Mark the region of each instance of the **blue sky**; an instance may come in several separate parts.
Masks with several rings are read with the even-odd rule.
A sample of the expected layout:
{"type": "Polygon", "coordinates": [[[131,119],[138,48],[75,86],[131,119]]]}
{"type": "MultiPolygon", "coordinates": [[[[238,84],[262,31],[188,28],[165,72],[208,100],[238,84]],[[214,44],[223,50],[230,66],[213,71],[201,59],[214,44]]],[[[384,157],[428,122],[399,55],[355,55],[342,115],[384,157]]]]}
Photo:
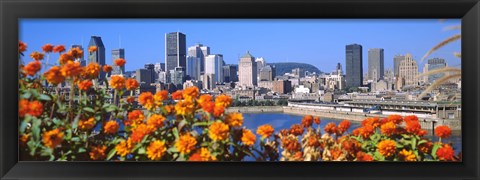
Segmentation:
{"type": "MultiPolygon", "coordinates": [[[[126,71],[141,68],[147,63],[164,62],[164,41],[165,33],[179,31],[187,35],[187,47],[200,43],[211,47],[211,53],[224,55],[224,60],[230,64],[237,64],[239,56],[243,55],[247,50],[255,57],[263,57],[269,62],[304,62],[314,65],[323,71],[330,72],[335,68],[336,63],[341,62],[345,71],[345,45],[355,43],[363,45],[363,65],[366,72],[368,64],[368,48],[384,48],[385,68],[393,68],[393,55],[411,53],[418,62],[427,51],[441,41],[460,32],[456,30],[447,31],[443,28],[461,23],[460,19],[450,19],[442,22],[436,19],[427,19],[423,20],[413,19],[408,20],[388,19],[314,19],[308,20],[286,19],[160,19],[21,19],[19,39],[28,44],[27,55],[34,51],[41,51],[41,46],[47,43],[67,45],[82,44],[86,50],[91,35],[101,36],[106,48],[106,62],[112,64],[111,50],[121,47],[126,49],[126,71]]],[[[460,40],[442,48],[430,56],[444,58],[450,66],[460,66],[460,60],[453,56],[453,52],[461,52],[460,40]]],[[[423,68],[425,61],[420,64],[419,70],[423,68]]],[[[50,58],[57,59],[58,55],[54,55],[50,58]]]]}

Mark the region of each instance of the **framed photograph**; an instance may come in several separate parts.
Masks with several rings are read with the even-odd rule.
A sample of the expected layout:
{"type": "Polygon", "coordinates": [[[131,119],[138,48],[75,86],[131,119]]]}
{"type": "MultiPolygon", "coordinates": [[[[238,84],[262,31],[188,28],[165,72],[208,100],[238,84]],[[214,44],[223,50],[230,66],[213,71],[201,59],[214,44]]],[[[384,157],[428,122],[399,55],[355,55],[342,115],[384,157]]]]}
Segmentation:
{"type": "Polygon", "coordinates": [[[265,179],[479,179],[479,81],[480,5],[477,0],[373,1],[269,1],[148,1],[118,0],[82,1],[70,0],[4,1],[0,3],[1,18],[0,129],[0,179],[9,179],[265,179]]]}

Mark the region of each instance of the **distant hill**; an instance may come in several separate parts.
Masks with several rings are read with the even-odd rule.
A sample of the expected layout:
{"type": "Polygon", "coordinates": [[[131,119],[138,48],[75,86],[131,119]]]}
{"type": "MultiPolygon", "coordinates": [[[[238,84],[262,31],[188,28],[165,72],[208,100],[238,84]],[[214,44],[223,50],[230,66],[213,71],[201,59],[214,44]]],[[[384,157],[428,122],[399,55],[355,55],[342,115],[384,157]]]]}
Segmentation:
{"type": "Polygon", "coordinates": [[[282,75],[288,72],[290,73],[293,70],[291,69],[299,68],[303,69],[306,71],[312,72],[316,72],[318,74],[322,72],[316,67],[310,64],[303,63],[289,62],[283,62],[279,63],[268,63],[266,64],[273,65],[276,67],[276,75],[282,75]]]}

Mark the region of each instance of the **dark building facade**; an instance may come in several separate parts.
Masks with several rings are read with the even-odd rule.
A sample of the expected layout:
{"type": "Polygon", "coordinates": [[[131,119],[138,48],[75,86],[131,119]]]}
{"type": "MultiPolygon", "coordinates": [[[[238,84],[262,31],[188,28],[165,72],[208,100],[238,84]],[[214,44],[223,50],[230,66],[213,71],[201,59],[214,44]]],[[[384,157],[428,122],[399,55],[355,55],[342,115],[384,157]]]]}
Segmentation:
{"type": "MultiPolygon", "coordinates": [[[[89,47],[95,46],[97,47],[97,51],[91,52],[88,53],[88,63],[95,62],[99,64],[102,68],[105,64],[105,47],[102,41],[101,37],[97,36],[91,36],[90,42],[89,43],[89,47]]],[[[99,75],[99,79],[103,79],[105,77],[105,73],[104,71],[100,71],[99,75]]]]}
{"type": "Polygon", "coordinates": [[[404,60],[405,58],[405,56],[403,55],[395,55],[394,58],[394,77],[397,77],[399,74],[399,68],[400,62],[404,60]]]}
{"type": "Polygon", "coordinates": [[[369,49],[368,54],[368,79],[373,80],[375,82],[384,78],[384,49],[380,48],[372,48],[374,49],[369,49]]]}
{"type": "Polygon", "coordinates": [[[346,86],[347,88],[354,87],[358,87],[362,86],[363,67],[362,50],[362,46],[358,44],[351,44],[346,46],[346,86]]]}
{"type": "Polygon", "coordinates": [[[165,34],[165,58],[166,72],[170,72],[171,70],[175,70],[176,67],[181,67],[186,68],[186,35],[182,33],[178,32],[174,32],[170,33],[165,34]]]}
{"type": "Polygon", "coordinates": [[[238,77],[237,70],[238,72],[238,67],[239,66],[230,64],[228,65],[224,65],[223,68],[224,82],[234,82],[238,81],[238,77]]]}

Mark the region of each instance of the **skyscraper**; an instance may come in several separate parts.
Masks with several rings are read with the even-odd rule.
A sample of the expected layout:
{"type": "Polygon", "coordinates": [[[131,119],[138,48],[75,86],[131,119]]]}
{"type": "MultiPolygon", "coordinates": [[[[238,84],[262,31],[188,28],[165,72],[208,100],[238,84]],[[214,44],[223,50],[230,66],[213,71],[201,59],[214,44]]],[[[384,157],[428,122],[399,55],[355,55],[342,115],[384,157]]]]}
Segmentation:
{"type": "Polygon", "coordinates": [[[362,58],[362,46],[358,44],[349,44],[351,45],[346,45],[346,87],[348,88],[353,87],[357,87],[362,86],[363,65],[362,58]]]}
{"type": "MultiPolygon", "coordinates": [[[[445,59],[439,58],[433,58],[428,60],[427,65],[426,63],[423,72],[426,73],[433,70],[443,68],[447,66],[445,59]]],[[[437,73],[439,74],[434,74],[427,76],[425,76],[425,81],[431,83],[432,83],[438,79],[443,77],[444,75],[445,77],[445,73],[437,73]]]]}
{"type": "Polygon", "coordinates": [[[169,72],[177,67],[181,67],[185,68],[186,66],[186,35],[182,33],[178,32],[173,32],[165,34],[165,57],[166,71],[169,72]]]}
{"type": "Polygon", "coordinates": [[[262,69],[260,69],[259,77],[260,81],[273,81],[276,75],[276,70],[274,66],[269,65],[265,65],[262,69]]]}
{"type": "Polygon", "coordinates": [[[369,49],[368,54],[368,74],[369,80],[373,80],[375,82],[384,78],[384,49],[380,48],[372,48],[374,49],[369,49]]]}
{"type": "Polygon", "coordinates": [[[202,58],[198,58],[193,56],[188,55],[187,57],[186,70],[186,75],[190,76],[191,80],[192,79],[198,80],[200,76],[200,71],[201,65],[200,67],[201,59],[202,58]]]}
{"type": "Polygon", "coordinates": [[[238,81],[238,73],[237,75],[238,69],[238,65],[228,64],[230,65],[224,65],[223,70],[224,78],[224,82],[234,82],[238,81]]]}
{"type": "Polygon", "coordinates": [[[219,54],[214,54],[212,55],[207,55],[205,58],[205,74],[214,74],[214,78],[215,76],[213,83],[222,83],[224,82],[223,71],[223,55],[219,54]]]}
{"type": "MultiPolygon", "coordinates": [[[[89,43],[89,47],[96,46],[97,48],[97,50],[93,52],[89,52],[88,59],[88,63],[95,62],[99,64],[102,68],[105,64],[105,47],[102,41],[101,37],[97,36],[91,36],[90,42],[89,43]]],[[[103,79],[105,76],[105,72],[100,70],[99,79],[103,79]]]]}
{"type": "Polygon", "coordinates": [[[399,74],[399,66],[401,61],[405,59],[405,56],[403,55],[395,55],[394,58],[394,77],[397,77],[399,74]]]}
{"type": "Polygon", "coordinates": [[[125,59],[125,50],[122,48],[118,48],[120,49],[113,49],[112,52],[112,64],[113,69],[112,71],[112,75],[121,74],[123,74],[125,71],[125,67],[123,66],[121,67],[117,66],[113,63],[115,60],[120,58],[125,59]]]}
{"type": "Polygon", "coordinates": [[[257,62],[256,64],[255,59],[248,51],[245,55],[240,58],[239,63],[239,82],[240,86],[244,86],[251,87],[257,85],[257,62]]]}
{"type": "Polygon", "coordinates": [[[80,58],[75,59],[75,61],[81,62],[80,63],[82,67],[86,66],[86,62],[84,58],[84,54],[85,52],[82,46],[83,45],[71,45],[71,48],[79,48],[83,52],[80,58]]]}
{"type": "Polygon", "coordinates": [[[183,67],[176,67],[175,69],[171,70],[170,71],[170,82],[175,85],[176,89],[183,89],[183,83],[185,80],[185,71],[183,67]]]}
{"type": "Polygon", "coordinates": [[[411,54],[406,54],[405,59],[406,60],[401,61],[399,67],[399,77],[404,79],[404,85],[409,86],[413,86],[418,84],[418,76],[419,72],[418,71],[418,67],[416,61],[414,60],[413,59],[411,54]]]}
{"type": "Polygon", "coordinates": [[[188,48],[188,54],[186,55],[191,56],[196,58],[200,58],[197,60],[199,60],[198,64],[200,65],[200,69],[199,74],[200,74],[204,73],[205,65],[205,56],[210,55],[210,47],[206,46],[205,46],[202,44],[197,44],[194,46],[192,46],[188,48]]]}

